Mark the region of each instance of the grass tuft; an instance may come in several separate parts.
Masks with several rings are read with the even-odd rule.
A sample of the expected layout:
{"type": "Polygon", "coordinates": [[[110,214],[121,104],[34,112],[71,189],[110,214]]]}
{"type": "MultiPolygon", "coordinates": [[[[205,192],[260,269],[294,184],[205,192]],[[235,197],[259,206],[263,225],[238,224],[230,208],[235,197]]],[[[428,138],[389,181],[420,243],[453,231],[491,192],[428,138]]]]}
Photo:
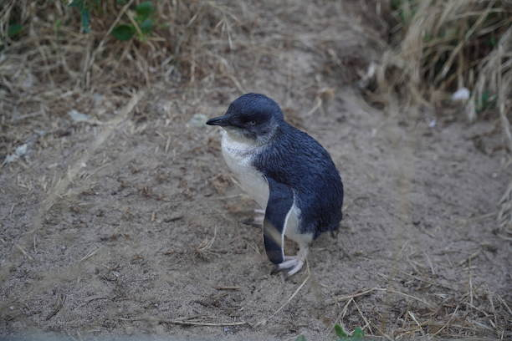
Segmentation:
{"type": "Polygon", "coordinates": [[[512,75],[512,3],[505,1],[456,0],[451,1],[437,0],[391,0],[391,10],[395,27],[391,32],[391,44],[393,48],[384,55],[376,74],[379,95],[374,97],[385,104],[392,94],[397,95],[407,104],[420,104],[428,106],[435,106],[449,99],[453,93],[462,88],[468,88],[471,93],[471,99],[467,104],[466,110],[467,118],[473,122],[482,111],[503,106],[505,111],[512,105],[507,101],[511,96],[510,82],[512,75]]]}
{"type": "Polygon", "coordinates": [[[21,87],[14,72],[7,72],[7,68],[13,70],[23,69],[25,73],[33,75],[37,80],[55,86],[67,81],[69,87],[89,90],[97,84],[109,84],[118,87],[128,84],[140,87],[150,85],[157,81],[175,82],[193,78],[192,72],[200,75],[208,65],[208,54],[196,52],[204,49],[204,37],[216,38],[222,35],[219,25],[229,26],[233,18],[227,9],[213,2],[205,1],[138,1],[134,0],[116,1],[81,0],[43,1],[39,2],[8,0],[0,11],[0,51],[6,55],[2,63],[6,69],[0,69],[0,76],[19,91],[21,87]]]}

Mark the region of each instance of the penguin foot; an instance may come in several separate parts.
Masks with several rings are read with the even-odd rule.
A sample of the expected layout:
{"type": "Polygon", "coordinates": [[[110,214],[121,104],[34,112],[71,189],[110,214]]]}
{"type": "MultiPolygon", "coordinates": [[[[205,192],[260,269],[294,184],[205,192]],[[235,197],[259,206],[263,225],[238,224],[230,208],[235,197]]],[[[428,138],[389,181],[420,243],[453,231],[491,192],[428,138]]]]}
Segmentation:
{"type": "Polygon", "coordinates": [[[255,214],[253,219],[253,223],[259,225],[263,225],[265,214],[265,210],[259,209],[255,209],[254,211],[254,215],[255,214]]]}
{"type": "Polygon", "coordinates": [[[260,227],[262,226],[264,221],[265,211],[261,209],[254,209],[254,214],[253,216],[243,220],[242,222],[243,224],[250,225],[256,227],[260,227]]]}
{"type": "Polygon", "coordinates": [[[271,274],[275,274],[279,272],[287,270],[286,275],[288,277],[289,277],[295,274],[300,271],[304,264],[304,260],[299,257],[285,256],[285,260],[281,263],[276,265],[274,269],[272,270],[271,274]]]}

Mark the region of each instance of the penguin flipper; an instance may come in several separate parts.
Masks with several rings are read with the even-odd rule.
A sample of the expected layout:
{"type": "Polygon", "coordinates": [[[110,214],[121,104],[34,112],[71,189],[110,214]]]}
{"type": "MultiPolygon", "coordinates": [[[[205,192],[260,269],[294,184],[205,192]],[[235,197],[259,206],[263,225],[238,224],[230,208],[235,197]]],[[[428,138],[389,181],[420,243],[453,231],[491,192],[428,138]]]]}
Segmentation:
{"type": "Polygon", "coordinates": [[[277,181],[269,177],[267,177],[269,188],[269,197],[265,213],[263,228],[264,245],[267,256],[270,261],[275,264],[281,264],[285,260],[284,251],[284,238],[286,219],[288,214],[292,208],[294,200],[292,189],[288,186],[277,181]]]}

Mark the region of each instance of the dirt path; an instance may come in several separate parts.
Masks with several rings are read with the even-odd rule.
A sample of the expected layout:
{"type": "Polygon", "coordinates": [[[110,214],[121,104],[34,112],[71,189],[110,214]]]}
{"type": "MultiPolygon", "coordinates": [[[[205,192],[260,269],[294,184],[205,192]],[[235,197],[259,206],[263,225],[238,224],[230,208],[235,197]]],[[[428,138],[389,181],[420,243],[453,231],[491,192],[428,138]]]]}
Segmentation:
{"type": "Polygon", "coordinates": [[[368,13],[358,16],[350,0],[340,5],[315,6],[300,2],[256,2],[232,7],[244,27],[231,31],[232,51],[219,56],[219,68],[185,86],[173,88],[158,83],[130,108],[125,96],[104,96],[86,113],[98,118],[103,124],[61,122],[67,131],[42,137],[27,159],[0,169],[1,262],[0,279],[0,335],[40,330],[82,337],[113,335],[138,335],[199,337],[228,340],[294,340],[301,332],[310,340],[326,340],[334,323],[341,323],[349,330],[365,326],[366,333],[391,337],[421,335],[496,337],[497,330],[510,337],[511,276],[512,254],[509,242],[496,235],[495,208],[510,176],[500,161],[500,152],[486,153],[501,142],[490,137],[475,143],[478,136],[493,129],[492,123],[451,123],[447,115],[432,127],[433,114],[383,113],[367,105],[351,84],[364,59],[378,58],[378,21],[370,38],[363,36],[356,22],[368,20],[368,13]],[[288,281],[269,274],[271,268],[263,254],[260,229],[244,222],[250,219],[254,205],[234,184],[220,154],[218,130],[194,123],[201,115],[214,116],[223,112],[231,100],[244,91],[267,93],[281,104],[289,121],[312,134],[330,151],[343,177],[346,189],[345,219],[337,241],[323,235],[313,246],[308,269],[288,281]]]}

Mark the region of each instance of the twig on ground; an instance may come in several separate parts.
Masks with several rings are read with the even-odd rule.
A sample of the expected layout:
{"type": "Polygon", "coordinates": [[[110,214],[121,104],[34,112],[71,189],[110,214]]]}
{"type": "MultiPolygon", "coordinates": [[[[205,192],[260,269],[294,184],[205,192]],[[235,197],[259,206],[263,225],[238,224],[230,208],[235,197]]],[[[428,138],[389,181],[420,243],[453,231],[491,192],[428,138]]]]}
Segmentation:
{"type": "Polygon", "coordinates": [[[463,260],[459,262],[459,266],[461,266],[465,263],[467,262],[469,263],[480,254],[482,250],[480,249],[479,249],[468,257],[468,258],[463,260]]]}
{"type": "Polygon", "coordinates": [[[432,335],[434,336],[437,335],[442,331],[449,326],[453,319],[459,308],[459,305],[457,305],[455,309],[447,323],[441,328],[436,332],[432,335]]]}
{"type": "Polygon", "coordinates": [[[338,301],[343,301],[366,295],[378,290],[378,288],[371,288],[373,289],[369,289],[362,292],[356,293],[350,295],[344,296],[339,296],[335,298],[338,301]]]}
{"type": "Polygon", "coordinates": [[[89,253],[80,259],[79,262],[82,262],[90,258],[96,254],[99,250],[103,248],[103,246],[99,246],[101,247],[98,247],[94,250],[89,253]]]}
{"type": "Polygon", "coordinates": [[[262,320],[255,324],[256,328],[258,326],[264,325],[271,319],[281,311],[284,307],[288,305],[309,280],[311,275],[310,271],[309,264],[306,259],[307,271],[308,269],[308,274],[306,278],[302,283],[287,300],[287,301],[280,306],[274,313],[267,318],[262,320]]]}
{"type": "Polygon", "coordinates": [[[501,296],[497,295],[496,296],[502,304],[503,305],[504,305],[509,314],[512,316],[512,310],[508,305],[507,303],[501,296]]]}
{"type": "Polygon", "coordinates": [[[182,319],[178,320],[171,320],[155,318],[145,317],[141,317],[139,318],[119,318],[119,320],[124,321],[152,321],[162,323],[166,323],[179,325],[192,326],[234,326],[249,325],[248,323],[243,321],[235,322],[209,322],[193,320],[182,319]]]}
{"type": "Polygon", "coordinates": [[[419,323],[414,314],[410,311],[408,311],[409,316],[410,316],[417,325],[418,326],[420,331],[422,335],[425,335],[425,333],[423,329],[421,324],[419,323]]]}
{"type": "Polygon", "coordinates": [[[216,290],[227,291],[237,291],[241,289],[240,287],[236,286],[219,286],[215,287],[216,290]]]}
{"type": "Polygon", "coordinates": [[[367,325],[369,329],[372,334],[373,334],[373,330],[372,330],[370,322],[367,319],[364,315],[359,307],[359,306],[355,300],[353,300],[357,310],[362,318],[364,320],[365,324],[362,329],[366,329],[365,328],[367,325]]]}
{"type": "Polygon", "coordinates": [[[326,330],[323,337],[323,340],[326,340],[331,332],[334,328],[335,325],[340,323],[343,324],[342,322],[348,310],[349,305],[353,302],[354,302],[353,298],[350,298],[346,304],[344,306],[341,312],[332,325],[328,328],[326,330]]]}
{"type": "Polygon", "coordinates": [[[15,247],[24,255],[30,260],[32,261],[34,260],[33,257],[30,256],[19,244],[15,244],[15,247]]]}
{"type": "Polygon", "coordinates": [[[413,299],[422,303],[431,308],[433,308],[432,304],[429,303],[424,300],[414,296],[398,291],[391,289],[384,288],[380,288],[376,287],[365,291],[360,293],[356,293],[352,295],[339,297],[336,298],[337,301],[340,301],[365,295],[366,295],[374,291],[382,291],[396,294],[413,299]]]}

